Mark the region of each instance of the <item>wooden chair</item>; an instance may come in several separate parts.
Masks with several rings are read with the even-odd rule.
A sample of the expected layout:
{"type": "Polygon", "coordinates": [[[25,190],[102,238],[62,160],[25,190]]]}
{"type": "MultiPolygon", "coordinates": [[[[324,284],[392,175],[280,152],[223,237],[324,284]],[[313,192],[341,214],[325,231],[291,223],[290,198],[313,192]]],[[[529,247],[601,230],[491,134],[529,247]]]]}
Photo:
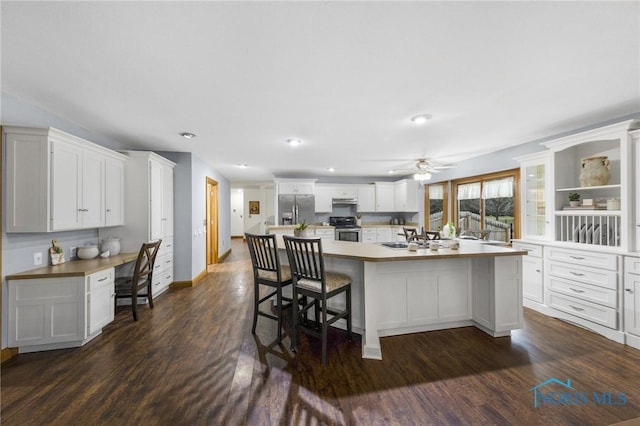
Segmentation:
{"type": "Polygon", "coordinates": [[[424,236],[425,240],[440,240],[441,238],[440,232],[438,231],[429,231],[425,230],[424,232],[424,236]]]}
{"type": "Polygon", "coordinates": [[[275,235],[260,235],[245,233],[245,238],[247,242],[253,268],[254,280],[254,310],[252,332],[255,334],[258,316],[262,316],[277,321],[278,329],[277,342],[282,341],[282,311],[285,306],[282,301],[292,302],[291,298],[283,297],[282,292],[282,288],[292,283],[290,268],[286,265],[281,265],[278,255],[276,237],[275,235]],[[276,303],[277,315],[260,310],[260,304],[273,298],[276,295],[276,303]],[[268,286],[274,289],[262,297],[260,297],[260,285],[268,286]]]}
{"type": "Polygon", "coordinates": [[[403,230],[407,243],[414,242],[419,242],[420,239],[422,239],[418,232],[417,228],[415,228],[403,227],[403,230]]]}
{"type": "Polygon", "coordinates": [[[351,287],[351,278],[344,274],[325,271],[322,249],[322,243],[320,238],[297,238],[289,236],[284,236],[285,246],[291,269],[293,284],[293,299],[297,300],[299,294],[310,299],[310,303],[304,303],[301,310],[297,303],[293,303],[293,331],[291,339],[291,349],[295,351],[297,343],[297,331],[300,330],[321,339],[322,347],[322,365],[326,367],[326,353],[328,328],[339,319],[345,318],[347,326],[348,339],[352,340],[351,287]],[[342,293],[346,294],[346,306],[344,310],[337,311],[328,307],[328,300],[342,293]],[[310,322],[299,320],[305,318],[308,312],[312,307],[314,308],[316,327],[312,326],[310,322]]]}
{"type": "Polygon", "coordinates": [[[143,243],[140,250],[134,267],[133,276],[127,277],[118,277],[115,281],[115,307],[119,298],[130,298],[134,322],[137,321],[137,307],[138,297],[146,297],[148,301],[150,308],[153,308],[152,281],[154,264],[162,239],[155,242],[143,243]]]}

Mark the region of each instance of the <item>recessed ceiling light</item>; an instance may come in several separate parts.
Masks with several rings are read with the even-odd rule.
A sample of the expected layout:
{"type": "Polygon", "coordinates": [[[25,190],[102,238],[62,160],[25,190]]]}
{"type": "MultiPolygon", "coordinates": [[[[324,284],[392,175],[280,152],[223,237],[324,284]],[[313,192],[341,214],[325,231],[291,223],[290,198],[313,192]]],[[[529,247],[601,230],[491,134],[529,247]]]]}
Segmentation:
{"type": "Polygon", "coordinates": [[[388,174],[394,174],[395,172],[395,170],[388,170],[388,174]]]}
{"type": "Polygon", "coordinates": [[[181,136],[187,139],[191,139],[197,136],[196,135],[196,134],[188,132],[181,132],[180,135],[181,136]]]}
{"type": "Polygon", "coordinates": [[[332,167],[329,167],[327,170],[330,172],[334,172],[336,170],[332,167]]]}
{"type": "Polygon", "coordinates": [[[237,164],[236,166],[240,168],[246,168],[249,166],[246,164],[237,164]]]}
{"type": "Polygon", "coordinates": [[[297,146],[303,143],[301,139],[293,138],[289,138],[291,139],[287,139],[286,142],[293,147],[297,146]]]}
{"type": "Polygon", "coordinates": [[[431,120],[432,116],[431,114],[422,114],[412,117],[411,120],[412,122],[419,125],[424,124],[431,120]]]}

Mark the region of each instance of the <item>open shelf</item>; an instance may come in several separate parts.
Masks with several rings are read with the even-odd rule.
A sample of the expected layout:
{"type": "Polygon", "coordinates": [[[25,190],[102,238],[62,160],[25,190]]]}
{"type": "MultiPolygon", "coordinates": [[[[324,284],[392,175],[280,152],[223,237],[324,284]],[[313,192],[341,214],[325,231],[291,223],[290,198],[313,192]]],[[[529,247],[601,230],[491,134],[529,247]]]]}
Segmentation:
{"type": "Polygon", "coordinates": [[[562,188],[558,188],[557,187],[556,192],[572,192],[590,190],[616,189],[620,189],[622,185],[618,184],[614,184],[612,185],[602,185],[598,186],[580,187],[562,188]]]}

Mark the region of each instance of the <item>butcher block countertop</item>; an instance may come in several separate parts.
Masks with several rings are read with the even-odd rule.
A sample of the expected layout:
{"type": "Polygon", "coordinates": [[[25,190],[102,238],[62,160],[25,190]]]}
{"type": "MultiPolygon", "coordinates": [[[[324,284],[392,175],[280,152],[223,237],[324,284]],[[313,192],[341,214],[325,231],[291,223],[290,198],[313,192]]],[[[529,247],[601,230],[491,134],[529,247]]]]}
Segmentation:
{"type": "Polygon", "coordinates": [[[59,265],[42,267],[6,276],[6,280],[30,279],[81,276],[86,276],[102,270],[121,265],[125,263],[132,262],[136,260],[138,253],[120,253],[120,254],[106,258],[99,257],[88,260],[81,260],[81,259],[69,261],[59,265]]]}
{"type": "MultiPolygon", "coordinates": [[[[486,257],[526,255],[526,251],[487,244],[480,241],[460,240],[460,248],[455,250],[444,247],[434,250],[427,248],[422,248],[412,252],[407,249],[396,249],[383,246],[377,243],[362,243],[342,241],[322,241],[323,255],[328,256],[356,259],[373,262],[403,261],[412,260],[429,260],[459,258],[486,257]]],[[[278,236],[278,247],[284,250],[284,242],[282,236],[278,236]]],[[[446,245],[449,240],[441,240],[441,244],[446,245]]]]}

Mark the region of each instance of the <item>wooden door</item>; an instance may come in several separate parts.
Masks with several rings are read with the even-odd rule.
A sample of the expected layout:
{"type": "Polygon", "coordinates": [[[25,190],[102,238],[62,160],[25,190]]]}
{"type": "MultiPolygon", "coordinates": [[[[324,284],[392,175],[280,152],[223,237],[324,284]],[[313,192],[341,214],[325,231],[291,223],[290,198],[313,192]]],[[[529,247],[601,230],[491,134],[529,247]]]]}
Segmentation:
{"type": "Polygon", "coordinates": [[[206,251],[207,265],[213,264],[218,262],[218,182],[208,177],[206,179],[206,251]]]}

